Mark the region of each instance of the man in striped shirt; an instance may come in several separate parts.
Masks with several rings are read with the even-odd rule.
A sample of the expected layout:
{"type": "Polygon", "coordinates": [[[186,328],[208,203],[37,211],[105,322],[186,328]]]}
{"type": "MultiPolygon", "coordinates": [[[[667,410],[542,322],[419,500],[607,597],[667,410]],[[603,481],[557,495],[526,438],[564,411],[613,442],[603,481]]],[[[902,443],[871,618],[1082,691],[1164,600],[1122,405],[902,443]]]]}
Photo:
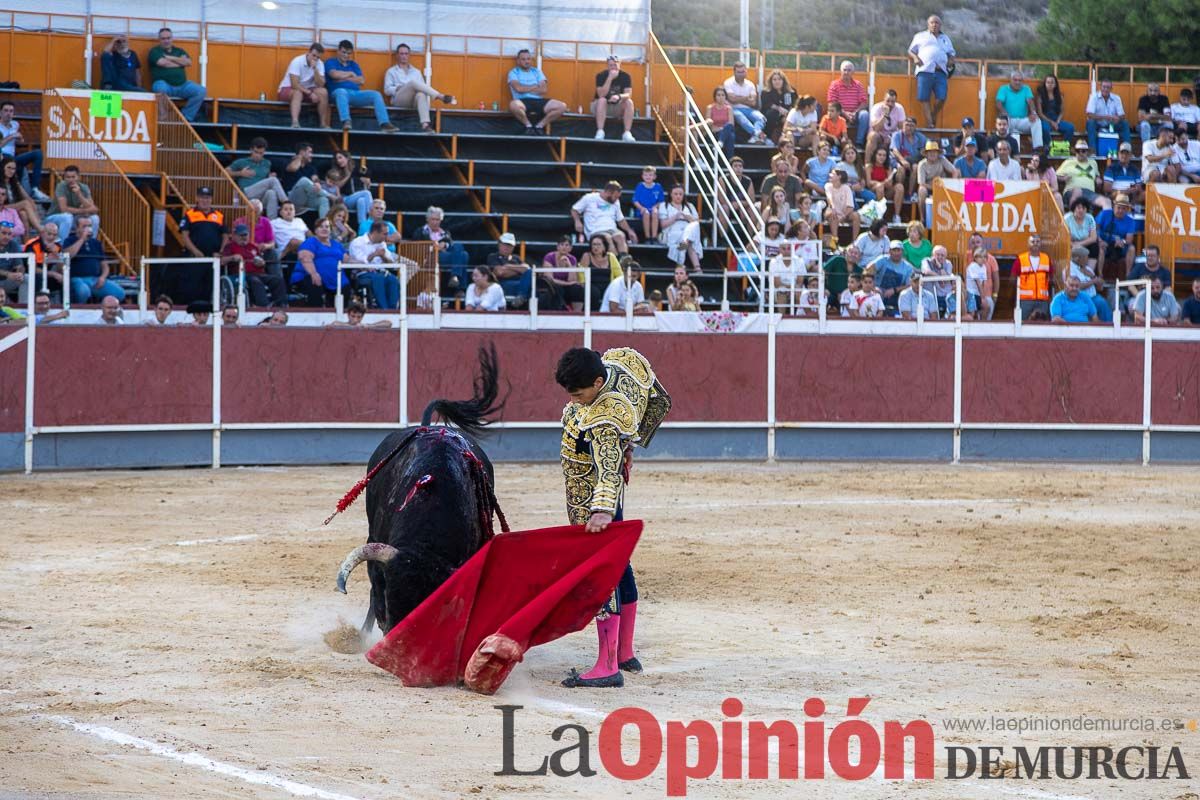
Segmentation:
{"type": "Polygon", "coordinates": [[[845,60],[840,64],[841,76],[830,83],[827,93],[827,103],[838,102],[841,106],[848,123],[855,126],[855,141],[859,149],[863,150],[869,129],[869,120],[870,114],[867,91],[861,82],[854,78],[855,66],[851,61],[845,60]]]}

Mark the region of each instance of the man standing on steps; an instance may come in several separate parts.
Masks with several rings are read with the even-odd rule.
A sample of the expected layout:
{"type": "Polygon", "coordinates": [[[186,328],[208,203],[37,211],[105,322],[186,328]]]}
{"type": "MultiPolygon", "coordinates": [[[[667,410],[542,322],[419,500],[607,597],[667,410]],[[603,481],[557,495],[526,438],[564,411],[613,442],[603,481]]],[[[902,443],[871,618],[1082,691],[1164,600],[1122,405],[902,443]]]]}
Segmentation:
{"type": "Polygon", "coordinates": [[[597,128],[595,139],[600,140],[605,138],[604,124],[608,117],[618,117],[622,120],[624,132],[621,138],[626,142],[635,141],[631,131],[633,123],[634,109],[632,99],[632,79],[628,73],[620,69],[620,59],[615,55],[608,55],[606,69],[596,75],[596,96],[592,101],[591,107],[594,114],[597,128]]]}
{"type": "Polygon", "coordinates": [[[917,97],[925,113],[926,125],[931,128],[937,127],[938,119],[947,97],[949,77],[954,68],[956,53],[949,37],[941,31],[941,18],[935,15],[928,17],[926,31],[918,32],[913,38],[907,53],[915,68],[917,84],[917,97]]]}
{"type": "MultiPolygon", "coordinates": [[[[564,409],[560,457],[565,480],[568,518],[573,525],[584,525],[587,532],[600,533],[612,522],[623,519],[623,493],[630,476],[633,445],[647,447],[671,408],[671,399],[653,372],[651,365],[641,354],[630,348],[611,349],[602,354],[587,348],[572,348],[561,357],[556,370],[556,381],[572,399],[564,409]]],[[[641,673],[643,668],[635,653],[633,643],[638,595],[632,567],[628,565],[614,593],[595,616],[600,649],[595,666],[583,675],[574,670],[561,684],[569,688],[612,688],[624,686],[622,671],[641,673]]]]}

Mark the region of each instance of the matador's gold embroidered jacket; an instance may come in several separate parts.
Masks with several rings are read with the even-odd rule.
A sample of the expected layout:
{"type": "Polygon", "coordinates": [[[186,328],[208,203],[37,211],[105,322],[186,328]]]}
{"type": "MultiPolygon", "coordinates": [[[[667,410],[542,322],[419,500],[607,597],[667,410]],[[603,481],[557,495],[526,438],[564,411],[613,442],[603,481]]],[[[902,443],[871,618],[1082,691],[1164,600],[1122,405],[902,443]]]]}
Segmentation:
{"type": "Polygon", "coordinates": [[[589,406],[571,402],[564,408],[561,460],[565,480],[568,515],[571,524],[585,524],[592,513],[597,511],[615,514],[621,500],[624,486],[621,471],[625,447],[631,443],[647,447],[671,406],[671,399],[656,377],[648,360],[632,348],[617,348],[605,352],[601,358],[607,369],[607,378],[595,400],[589,406]]]}

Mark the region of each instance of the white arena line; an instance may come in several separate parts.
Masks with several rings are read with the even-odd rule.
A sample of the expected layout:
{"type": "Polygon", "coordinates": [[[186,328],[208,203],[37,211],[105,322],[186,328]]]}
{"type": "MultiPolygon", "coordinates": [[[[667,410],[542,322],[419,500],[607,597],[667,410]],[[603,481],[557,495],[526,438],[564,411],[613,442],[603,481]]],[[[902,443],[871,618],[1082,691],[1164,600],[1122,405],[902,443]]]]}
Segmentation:
{"type": "Polygon", "coordinates": [[[246,541],[252,540],[260,538],[261,534],[245,534],[226,537],[221,537],[201,539],[181,540],[171,543],[175,546],[186,547],[208,544],[230,543],[246,541]]]}
{"type": "Polygon", "coordinates": [[[360,800],[354,797],[327,791],[283,778],[261,770],[251,770],[210,759],[196,752],[182,753],[170,747],[123,733],[104,726],[79,722],[66,717],[47,715],[38,715],[34,717],[48,720],[102,740],[143,750],[164,758],[180,762],[252,784],[272,787],[299,797],[311,797],[323,800],[360,800]]]}
{"type": "MultiPolygon", "coordinates": [[[[972,506],[990,504],[1016,505],[1028,502],[1016,499],[990,498],[879,498],[860,496],[855,497],[779,500],[721,501],[697,503],[672,503],[668,504],[652,503],[630,503],[631,510],[691,510],[750,509],[760,507],[804,507],[852,505],[867,502],[874,506],[948,506],[960,504],[972,506]]],[[[562,511],[555,509],[522,512],[530,516],[547,515],[560,515],[562,511]]]]}

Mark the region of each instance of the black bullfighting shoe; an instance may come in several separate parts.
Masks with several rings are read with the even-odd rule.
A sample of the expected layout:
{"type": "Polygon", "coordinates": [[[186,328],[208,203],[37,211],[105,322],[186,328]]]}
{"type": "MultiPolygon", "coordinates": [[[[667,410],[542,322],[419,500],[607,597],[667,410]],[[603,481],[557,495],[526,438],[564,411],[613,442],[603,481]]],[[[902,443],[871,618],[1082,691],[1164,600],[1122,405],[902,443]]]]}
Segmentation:
{"type": "Polygon", "coordinates": [[[636,656],[619,663],[619,670],[635,674],[639,674],[643,673],[643,668],[636,656]]]}
{"type": "Polygon", "coordinates": [[[562,686],[569,688],[619,688],[624,686],[624,678],[620,671],[608,676],[596,678],[583,678],[577,670],[571,669],[568,677],[561,682],[562,686]]]}

